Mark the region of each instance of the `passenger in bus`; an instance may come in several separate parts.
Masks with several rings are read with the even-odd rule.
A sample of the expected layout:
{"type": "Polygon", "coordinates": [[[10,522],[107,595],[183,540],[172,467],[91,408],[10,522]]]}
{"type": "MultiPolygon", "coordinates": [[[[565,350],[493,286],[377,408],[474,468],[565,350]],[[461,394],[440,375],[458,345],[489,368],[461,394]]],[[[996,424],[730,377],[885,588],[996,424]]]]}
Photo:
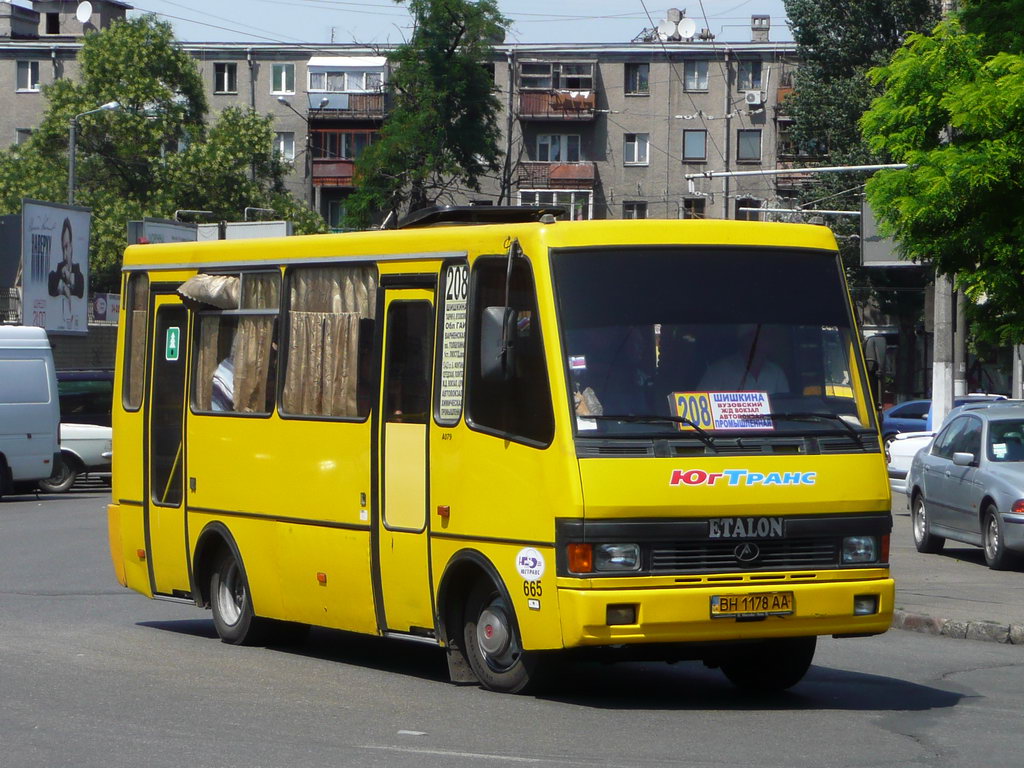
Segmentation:
{"type": "Polygon", "coordinates": [[[574,385],[577,393],[576,410],[579,415],[616,415],[648,413],[654,369],[654,347],[652,330],[647,327],[610,327],[577,330],[570,335],[570,365],[574,375],[574,385]]]}
{"type": "Polygon", "coordinates": [[[775,332],[771,327],[760,324],[742,324],[736,327],[736,346],[734,351],[710,364],[698,386],[698,391],[751,391],[775,394],[789,391],[788,379],[782,369],[770,359],[776,344],[775,332]]]}
{"type": "Polygon", "coordinates": [[[228,355],[222,359],[215,370],[213,375],[211,397],[211,411],[234,411],[234,361],[232,355],[228,355]]]}

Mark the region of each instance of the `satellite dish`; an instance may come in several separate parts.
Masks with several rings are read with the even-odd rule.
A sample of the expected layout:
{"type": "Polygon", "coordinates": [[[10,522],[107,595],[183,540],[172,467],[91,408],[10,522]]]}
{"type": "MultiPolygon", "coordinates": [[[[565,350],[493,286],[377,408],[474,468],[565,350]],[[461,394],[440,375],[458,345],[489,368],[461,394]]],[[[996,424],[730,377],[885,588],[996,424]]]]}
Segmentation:
{"type": "Polygon", "coordinates": [[[656,30],[659,38],[663,41],[671,39],[677,32],[676,23],[668,20],[662,20],[658,25],[656,30]]]}
{"type": "Polygon", "coordinates": [[[78,21],[83,24],[87,23],[91,18],[93,11],[92,3],[87,0],[80,3],[77,7],[75,16],[78,21]]]}
{"type": "Polygon", "coordinates": [[[678,25],[678,32],[681,38],[686,39],[692,39],[697,29],[695,21],[690,18],[683,18],[678,25]]]}

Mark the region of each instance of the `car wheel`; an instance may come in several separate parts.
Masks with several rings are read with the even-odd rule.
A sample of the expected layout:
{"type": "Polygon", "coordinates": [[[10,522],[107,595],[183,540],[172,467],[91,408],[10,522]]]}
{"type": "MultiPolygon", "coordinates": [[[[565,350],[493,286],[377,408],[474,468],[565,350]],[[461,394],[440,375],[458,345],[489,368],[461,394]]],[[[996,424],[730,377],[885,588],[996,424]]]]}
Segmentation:
{"type": "Polygon", "coordinates": [[[264,637],[268,626],[267,621],[255,616],[245,573],[236,557],[230,552],[224,552],[213,569],[210,586],[210,600],[216,631],[223,642],[238,645],[251,645],[260,643],[264,637]]]}
{"type": "Polygon", "coordinates": [[[911,515],[914,541],[917,551],[923,553],[937,553],[941,551],[944,545],[945,539],[930,532],[930,523],[922,493],[914,496],[911,515]]]}
{"type": "Polygon", "coordinates": [[[983,547],[986,563],[992,570],[1004,570],[1012,566],[1015,560],[1013,555],[1006,547],[1002,521],[997,509],[994,505],[990,504],[986,509],[982,521],[982,533],[983,547]]]}
{"type": "Polygon", "coordinates": [[[72,487],[80,472],[80,468],[76,460],[62,455],[57,463],[52,476],[45,480],[41,480],[37,483],[40,489],[48,493],[65,493],[72,487]]]}
{"type": "Polygon", "coordinates": [[[812,662],[816,647],[816,636],[809,637],[765,640],[755,644],[741,646],[721,664],[722,671],[733,684],[744,690],[760,692],[773,692],[788,689],[797,683],[804,677],[812,662]]]}
{"type": "Polygon", "coordinates": [[[463,629],[463,639],[467,660],[482,685],[492,691],[514,693],[524,692],[536,681],[537,657],[522,650],[515,622],[514,611],[496,587],[489,582],[481,582],[474,587],[467,601],[463,629]]]}

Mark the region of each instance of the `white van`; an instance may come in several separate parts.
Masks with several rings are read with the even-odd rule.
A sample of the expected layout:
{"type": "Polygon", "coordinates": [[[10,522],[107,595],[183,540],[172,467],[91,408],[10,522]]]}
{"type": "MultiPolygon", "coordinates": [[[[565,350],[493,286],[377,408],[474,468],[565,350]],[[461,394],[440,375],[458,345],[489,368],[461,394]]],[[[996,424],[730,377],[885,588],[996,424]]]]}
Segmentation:
{"type": "Polygon", "coordinates": [[[0,325],[0,496],[11,492],[20,484],[32,485],[51,476],[59,453],[59,404],[52,352],[45,330],[34,327],[0,325]]]}

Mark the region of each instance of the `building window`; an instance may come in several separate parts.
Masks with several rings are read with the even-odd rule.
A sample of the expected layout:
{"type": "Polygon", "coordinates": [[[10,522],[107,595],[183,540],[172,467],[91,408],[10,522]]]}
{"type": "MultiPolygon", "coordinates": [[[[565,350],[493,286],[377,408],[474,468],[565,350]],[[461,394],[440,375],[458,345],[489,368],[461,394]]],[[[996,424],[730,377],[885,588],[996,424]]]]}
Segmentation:
{"type": "Polygon", "coordinates": [[[17,128],[16,133],[15,144],[21,144],[27,142],[31,137],[34,129],[28,128],[17,128]]]}
{"type": "Polygon", "coordinates": [[[549,190],[527,191],[520,191],[520,205],[529,206],[541,205],[563,207],[567,212],[567,217],[574,220],[583,220],[591,218],[591,194],[589,190],[549,190]]]}
{"type": "Polygon", "coordinates": [[[624,202],[622,219],[647,219],[647,202],[624,202]]]}
{"type": "Polygon", "coordinates": [[[47,12],[45,15],[45,34],[52,35],[56,35],[60,34],[60,14],[56,12],[47,12]]]}
{"type": "Polygon", "coordinates": [[[706,60],[686,60],[684,63],[684,89],[688,91],[702,91],[708,89],[708,66],[709,62],[706,60]]]}
{"type": "Polygon", "coordinates": [[[333,231],[340,231],[345,227],[346,209],[345,200],[330,200],[328,203],[328,210],[327,223],[329,228],[333,231]]]}
{"type": "Polygon", "coordinates": [[[383,73],[379,71],[321,71],[309,73],[309,90],[316,92],[328,92],[332,93],[351,92],[376,92],[381,90],[383,83],[383,73]]]}
{"type": "Polygon", "coordinates": [[[220,62],[214,64],[214,93],[237,93],[237,64],[232,62],[220,62]]]}
{"type": "Polygon", "coordinates": [[[736,198],[736,213],[735,217],[737,220],[760,221],[760,214],[755,211],[741,211],[742,208],[760,208],[761,204],[760,200],[754,198],[744,197],[736,198]]]}
{"type": "Polygon", "coordinates": [[[540,134],[537,140],[537,160],[543,162],[571,163],[581,161],[582,157],[580,136],[573,134],[569,135],[555,134],[540,134]]]}
{"type": "Polygon", "coordinates": [[[627,63],[625,66],[625,95],[649,95],[649,73],[650,67],[649,63],[627,63]]]}
{"type": "Polygon", "coordinates": [[[376,137],[376,132],[366,131],[357,131],[319,130],[312,133],[312,150],[314,159],[327,160],[357,160],[362,154],[366,148],[376,137]]]}
{"type": "Polygon", "coordinates": [[[271,93],[278,94],[294,94],[295,90],[295,66],[291,63],[277,63],[272,65],[272,82],[271,93]]]}
{"type": "Polygon", "coordinates": [[[706,160],[706,153],[707,131],[700,129],[696,130],[683,130],[683,160],[687,162],[702,161],[706,160]]]}
{"type": "Polygon", "coordinates": [[[39,61],[17,61],[17,91],[35,92],[39,91],[40,87],[39,68],[39,61]]]}
{"type": "Polygon", "coordinates": [[[759,60],[740,60],[738,63],[738,89],[742,91],[751,90],[759,90],[762,86],[762,62],[759,60]]]}
{"type": "Polygon", "coordinates": [[[293,161],[295,157],[295,134],[292,132],[275,132],[274,152],[282,159],[288,161],[293,161]]]}
{"type": "Polygon", "coordinates": [[[748,162],[759,162],[761,159],[761,129],[742,129],[738,131],[737,152],[736,160],[748,162]]]}
{"type": "Polygon", "coordinates": [[[624,134],[624,143],[623,156],[624,164],[629,165],[647,165],[649,162],[649,134],[624,134]]]}
{"type": "Polygon", "coordinates": [[[556,89],[569,90],[591,90],[593,86],[593,73],[594,65],[590,63],[555,63],[523,62],[520,66],[520,85],[521,89],[546,90],[556,89]]]}
{"type": "Polygon", "coordinates": [[[701,198],[684,198],[682,202],[681,214],[681,218],[686,219],[701,219],[705,218],[705,199],[701,198]]]}

